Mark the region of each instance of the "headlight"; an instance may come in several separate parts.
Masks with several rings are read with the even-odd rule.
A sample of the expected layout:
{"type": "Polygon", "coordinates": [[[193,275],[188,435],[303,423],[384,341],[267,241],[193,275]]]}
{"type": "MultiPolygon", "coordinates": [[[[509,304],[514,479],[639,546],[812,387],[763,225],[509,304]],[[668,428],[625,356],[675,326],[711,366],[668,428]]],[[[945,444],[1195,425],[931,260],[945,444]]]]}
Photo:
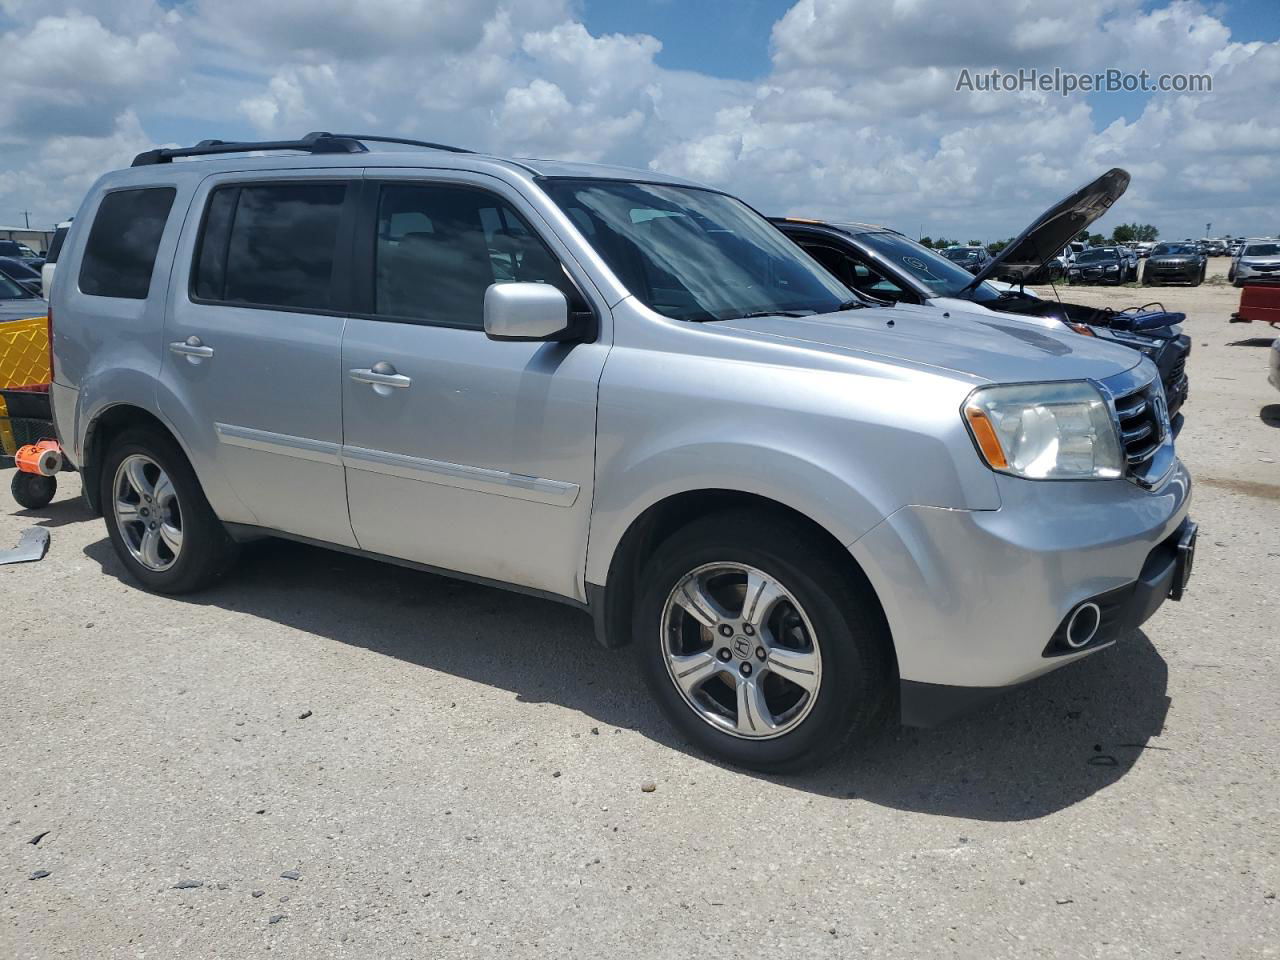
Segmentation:
{"type": "Polygon", "coordinates": [[[1122,476],[1124,463],[1117,433],[1108,405],[1098,388],[1084,381],[982,387],[974,390],[962,408],[978,451],[992,469],[1028,479],[1110,479],[1122,476]]]}
{"type": "Polygon", "coordinates": [[[1105,272],[1115,272],[1119,269],[1117,265],[1109,265],[1105,267],[1105,272]]]}

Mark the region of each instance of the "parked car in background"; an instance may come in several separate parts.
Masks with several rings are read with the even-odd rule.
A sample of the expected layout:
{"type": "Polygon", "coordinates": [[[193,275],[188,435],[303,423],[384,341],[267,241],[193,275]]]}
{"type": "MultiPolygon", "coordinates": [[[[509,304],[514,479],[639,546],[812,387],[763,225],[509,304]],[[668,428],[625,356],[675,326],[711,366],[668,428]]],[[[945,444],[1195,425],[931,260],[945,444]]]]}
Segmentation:
{"type": "Polygon", "coordinates": [[[1234,271],[1231,279],[1236,287],[1242,286],[1246,283],[1273,282],[1280,282],[1280,240],[1251,240],[1246,243],[1239,257],[1233,265],[1234,271]]]}
{"type": "Polygon", "coordinates": [[[1078,254],[1074,263],[1068,271],[1067,280],[1069,284],[1093,284],[1104,283],[1121,284],[1134,278],[1137,267],[1130,263],[1129,257],[1119,248],[1115,246],[1092,247],[1078,254]]]}
{"type": "Polygon", "coordinates": [[[1218,239],[1205,239],[1199,242],[1207,257],[1226,256],[1228,253],[1228,249],[1225,243],[1218,239]]]}
{"type": "Polygon", "coordinates": [[[7,257],[20,260],[34,265],[38,268],[45,258],[24,243],[7,239],[0,239],[0,257],[7,257]]]}
{"type": "Polygon", "coordinates": [[[652,170],[480,155],[424,143],[420,152],[368,150],[369,138],[316,133],[298,141],[150,150],[93,185],[63,248],[53,292],[54,422],[127,576],[151,591],[182,594],[213,583],[233,566],[236,541],[281,535],[552,598],[591,614],[602,643],[634,646],[635,668],[685,739],[723,761],[769,771],[810,766],[868,732],[891,704],[907,722],[929,723],[1121,640],[1184,587],[1194,553],[1190,477],[1178,458],[1156,365],[1131,349],[995,317],[961,325],[935,309],[855,295],[740,200],[652,170]],[[196,159],[222,153],[286,149],[290,154],[196,159]]]}
{"type": "Polygon", "coordinates": [[[1069,330],[1124,345],[1150,358],[1158,366],[1174,426],[1180,423],[1179,411],[1188,395],[1189,385],[1185,369],[1192,344],[1179,325],[1184,316],[1132,308],[1126,312],[1042,299],[1023,286],[1023,281],[1043,268],[1043,250],[1052,249],[1097,219],[1122,196],[1129,182],[1128,174],[1119,169],[1110,171],[1049,209],[992,259],[985,271],[974,277],[948,259],[887,227],[851,222],[826,222],[803,218],[772,218],[773,223],[851,289],[889,302],[926,305],[960,321],[997,315],[1000,319],[1056,331],[1069,330]],[[992,279],[997,274],[1014,284],[992,279]]]}
{"type": "Polygon", "coordinates": [[[1145,285],[1155,285],[1169,283],[1188,283],[1196,287],[1204,280],[1207,269],[1207,258],[1194,241],[1180,241],[1156,244],[1144,267],[1141,281],[1145,285]]]}
{"type": "Polygon", "coordinates": [[[1239,239],[1237,240],[1233,240],[1229,245],[1229,255],[1233,257],[1233,258],[1238,256],[1244,245],[1244,239],[1239,239]]]}
{"type": "Polygon", "coordinates": [[[41,315],[47,312],[46,302],[25,286],[12,280],[6,275],[0,273],[0,323],[10,320],[22,319],[41,315]]]}
{"type": "Polygon", "coordinates": [[[1137,280],[1139,274],[1140,260],[1135,247],[1125,244],[1116,244],[1117,249],[1125,260],[1127,265],[1127,280],[1137,280]]]}
{"type": "Polygon", "coordinates": [[[41,296],[43,292],[40,271],[29,262],[18,258],[0,256],[0,273],[29,290],[33,295],[41,296]]]}
{"type": "Polygon", "coordinates": [[[940,251],[943,257],[960,266],[971,274],[977,274],[991,261],[991,255],[981,246],[953,246],[940,251]]]}
{"type": "Polygon", "coordinates": [[[50,295],[52,288],[52,283],[56,264],[59,257],[72,221],[68,220],[57,224],[47,254],[45,261],[41,268],[42,288],[46,296],[50,295]]]}
{"type": "Polygon", "coordinates": [[[1153,241],[1141,241],[1135,244],[1135,250],[1140,258],[1145,258],[1149,256],[1151,250],[1155,244],[1153,241]]]}

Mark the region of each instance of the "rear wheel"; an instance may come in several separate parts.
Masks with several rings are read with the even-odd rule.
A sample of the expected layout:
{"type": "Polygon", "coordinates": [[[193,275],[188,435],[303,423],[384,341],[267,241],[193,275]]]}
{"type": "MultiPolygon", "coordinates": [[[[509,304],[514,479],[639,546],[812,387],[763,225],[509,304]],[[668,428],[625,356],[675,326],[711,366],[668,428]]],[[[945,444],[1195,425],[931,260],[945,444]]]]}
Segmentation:
{"type": "Polygon", "coordinates": [[[738,766],[768,771],[790,771],[819,764],[851,739],[872,729],[893,691],[888,629],[870,587],[831,546],[803,526],[781,517],[734,511],[702,518],[665,540],[645,566],[633,626],[633,639],[640,669],[661,707],[681,732],[706,752],[738,766]]]}
{"type": "Polygon", "coordinates": [[[101,474],[101,501],[109,535],[117,554],[132,577],[147,589],[171,595],[203,589],[223,575],[237,556],[236,546],[213,512],[185,455],[171,438],[157,430],[143,428],[126,431],[113,442],[106,456],[101,474]]]}

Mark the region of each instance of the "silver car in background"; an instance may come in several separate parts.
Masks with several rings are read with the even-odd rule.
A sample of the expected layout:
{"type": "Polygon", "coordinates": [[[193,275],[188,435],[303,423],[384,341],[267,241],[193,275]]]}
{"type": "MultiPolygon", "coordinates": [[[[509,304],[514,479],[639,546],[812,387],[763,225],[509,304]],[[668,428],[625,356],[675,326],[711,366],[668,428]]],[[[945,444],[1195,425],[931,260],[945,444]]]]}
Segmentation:
{"type": "Polygon", "coordinates": [[[851,292],[759,215],[731,195],[651,171],[480,155],[429,143],[417,152],[370,152],[378,138],[316,133],[297,141],[149,151],[92,187],[63,246],[53,292],[54,408],[58,432],[128,574],[148,590],[175,594],[205,587],[230,571],[238,545],[261,536],[287,537],[548,597],[590,613],[601,644],[634,646],[635,666],[672,722],[699,749],[737,765],[784,771],[817,763],[895,709],[907,723],[933,723],[1007,688],[1113,645],[1184,587],[1194,552],[1190,478],[1177,457],[1157,369],[1136,351],[991,315],[878,303],[851,292]],[[218,157],[255,149],[291,155],[218,157]]]}
{"type": "Polygon", "coordinates": [[[1232,265],[1231,281],[1239,288],[1247,283],[1280,282],[1280,240],[1274,239],[1248,240],[1232,265]]]}

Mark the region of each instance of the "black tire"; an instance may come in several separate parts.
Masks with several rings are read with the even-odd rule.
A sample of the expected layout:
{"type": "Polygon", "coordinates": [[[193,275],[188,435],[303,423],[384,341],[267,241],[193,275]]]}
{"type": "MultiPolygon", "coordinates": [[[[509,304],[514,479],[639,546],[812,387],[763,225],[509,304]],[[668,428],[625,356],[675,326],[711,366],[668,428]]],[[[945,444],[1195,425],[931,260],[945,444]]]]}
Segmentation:
{"type": "Polygon", "coordinates": [[[663,541],[643,567],[631,635],[639,668],[659,705],[678,730],[704,752],[736,766],[768,772],[789,772],[820,765],[853,739],[864,736],[876,727],[893,700],[895,670],[888,627],[870,585],[831,544],[804,526],[782,516],[758,511],[734,510],[699,518],[663,541]],[[791,593],[806,614],[820,645],[821,681],[808,713],[789,731],[770,739],[743,739],[715,727],[696,712],[681,694],[667,669],[663,617],[666,602],[682,579],[700,566],[725,562],[749,565],[771,577],[791,593]]]}
{"type": "Polygon", "coordinates": [[[147,590],[165,594],[183,594],[206,588],[226,574],[238,556],[238,548],[212,510],[184,453],[170,436],[154,428],[133,428],[125,431],[115,438],[106,453],[100,475],[100,500],[109,535],[115,551],[131,577],[147,590]],[[115,497],[113,488],[118,468],[127,457],[136,454],[149,458],[166,473],[172,483],[181,512],[182,544],[175,561],[166,570],[151,570],[133,557],[126,545],[114,507],[115,497]]]}
{"type": "Polygon", "coordinates": [[[11,480],[11,494],[14,500],[25,509],[39,509],[48,505],[56,494],[57,484],[56,477],[49,477],[18,471],[11,480]]]}

